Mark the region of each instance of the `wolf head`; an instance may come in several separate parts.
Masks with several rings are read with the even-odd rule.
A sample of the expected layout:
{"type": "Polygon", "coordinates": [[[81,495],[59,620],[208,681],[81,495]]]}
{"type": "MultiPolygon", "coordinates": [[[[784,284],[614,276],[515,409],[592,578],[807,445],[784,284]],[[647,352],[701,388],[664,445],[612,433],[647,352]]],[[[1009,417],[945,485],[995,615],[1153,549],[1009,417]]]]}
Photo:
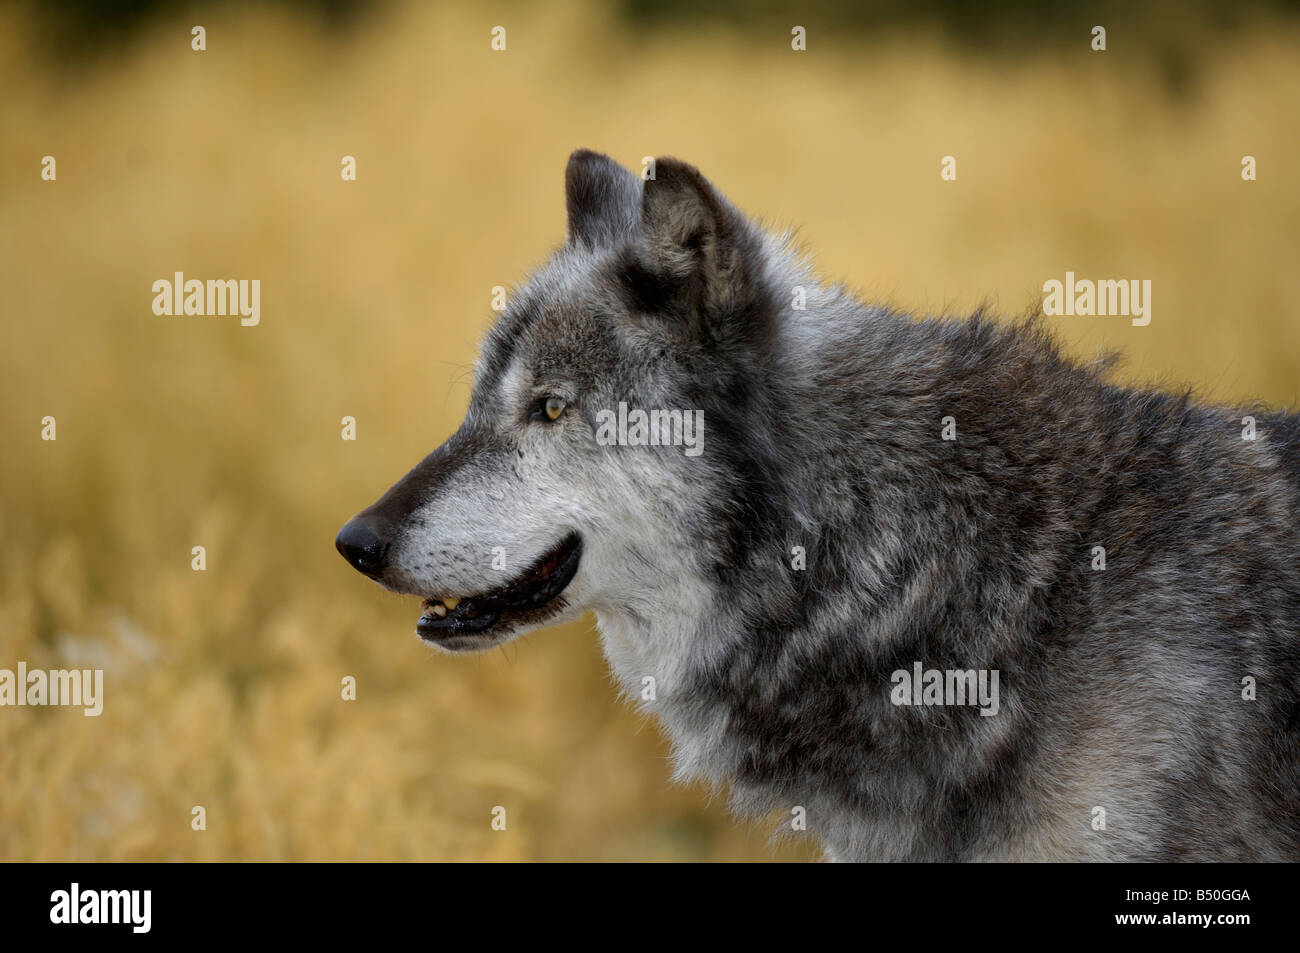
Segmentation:
{"type": "Polygon", "coordinates": [[[632,619],[674,614],[685,600],[701,601],[699,579],[719,579],[744,560],[765,523],[776,451],[763,427],[741,426],[739,420],[776,417],[769,388],[759,386],[775,347],[773,297],[767,286],[771,239],[736,210],[693,167],[671,158],[658,159],[646,180],[602,155],[582,150],[571,155],[566,172],[567,239],[513,298],[483,343],[467,417],[453,435],[338,533],[337,548],[354,567],[391,590],[424,597],[419,637],[447,651],[488,649],[541,625],[573,619],[588,609],[632,619]],[[658,434],[638,430],[638,413],[658,415],[658,434]]]}

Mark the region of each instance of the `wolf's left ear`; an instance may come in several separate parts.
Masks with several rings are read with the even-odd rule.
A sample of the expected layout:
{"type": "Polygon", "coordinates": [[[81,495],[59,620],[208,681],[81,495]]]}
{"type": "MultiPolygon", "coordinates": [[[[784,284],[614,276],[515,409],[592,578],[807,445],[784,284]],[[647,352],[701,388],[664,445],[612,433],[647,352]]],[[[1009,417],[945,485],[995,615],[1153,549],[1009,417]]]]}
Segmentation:
{"type": "Polygon", "coordinates": [[[672,297],[681,300],[684,295],[692,306],[715,318],[745,307],[754,288],[748,268],[754,259],[753,236],[748,222],[692,165],[669,157],[655,160],[655,177],[645,182],[641,202],[641,249],[643,266],[656,277],[648,286],[671,289],[672,297]]]}
{"type": "Polygon", "coordinates": [[[568,221],[568,243],[597,248],[611,246],[632,236],[640,217],[642,184],[640,178],[607,156],[587,150],[577,150],[571,154],[566,170],[566,202],[568,221]]]}

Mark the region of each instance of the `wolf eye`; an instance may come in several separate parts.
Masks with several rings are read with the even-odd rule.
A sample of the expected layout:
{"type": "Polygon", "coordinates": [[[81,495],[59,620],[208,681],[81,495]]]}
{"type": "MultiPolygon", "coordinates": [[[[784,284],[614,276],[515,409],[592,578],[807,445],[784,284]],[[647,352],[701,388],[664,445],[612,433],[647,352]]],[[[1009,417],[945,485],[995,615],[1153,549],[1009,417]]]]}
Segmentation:
{"type": "Polygon", "coordinates": [[[530,420],[556,421],[566,408],[567,404],[563,399],[552,396],[538,400],[530,414],[530,420]]]}

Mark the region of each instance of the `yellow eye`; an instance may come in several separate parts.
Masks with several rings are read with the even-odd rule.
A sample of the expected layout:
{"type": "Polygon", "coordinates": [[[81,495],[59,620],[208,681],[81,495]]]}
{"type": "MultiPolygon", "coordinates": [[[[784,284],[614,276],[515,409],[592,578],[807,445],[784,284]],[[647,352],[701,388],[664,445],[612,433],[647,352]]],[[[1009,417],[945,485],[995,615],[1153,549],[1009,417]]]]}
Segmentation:
{"type": "Polygon", "coordinates": [[[561,398],[551,397],[546,400],[545,407],[546,416],[553,421],[557,419],[566,407],[566,403],[561,398]]]}

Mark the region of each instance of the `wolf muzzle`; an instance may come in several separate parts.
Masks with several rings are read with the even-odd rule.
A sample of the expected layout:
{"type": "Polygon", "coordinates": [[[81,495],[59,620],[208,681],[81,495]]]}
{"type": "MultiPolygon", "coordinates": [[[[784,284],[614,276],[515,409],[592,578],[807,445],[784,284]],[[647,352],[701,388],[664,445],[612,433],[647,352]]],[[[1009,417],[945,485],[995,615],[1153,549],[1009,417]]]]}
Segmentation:
{"type": "Polygon", "coordinates": [[[354,518],[344,525],[336,537],[336,547],[342,556],[355,568],[372,579],[378,579],[382,574],[386,566],[389,548],[389,542],[378,534],[362,515],[354,518]]]}

